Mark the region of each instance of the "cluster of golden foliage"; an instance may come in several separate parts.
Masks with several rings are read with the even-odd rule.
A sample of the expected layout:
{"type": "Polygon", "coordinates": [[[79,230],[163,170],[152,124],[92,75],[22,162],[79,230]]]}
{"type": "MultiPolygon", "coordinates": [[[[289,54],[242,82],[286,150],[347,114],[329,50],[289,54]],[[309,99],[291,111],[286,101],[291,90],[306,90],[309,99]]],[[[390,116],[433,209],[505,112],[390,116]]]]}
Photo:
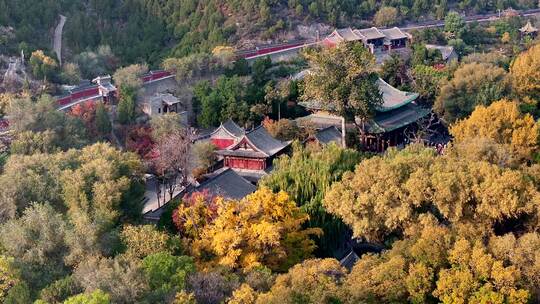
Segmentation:
{"type": "Polygon", "coordinates": [[[324,201],[325,206],[329,212],[341,217],[353,230],[355,236],[362,236],[374,241],[380,241],[393,233],[399,233],[418,220],[419,216],[426,213],[435,215],[443,221],[453,223],[475,223],[479,230],[488,229],[495,223],[527,215],[524,224],[533,227],[539,227],[538,216],[540,212],[540,192],[530,176],[533,172],[500,167],[484,161],[456,158],[451,155],[437,157],[431,149],[415,146],[411,146],[402,151],[390,151],[384,156],[379,156],[365,160],[357,166],[356,171],[345,175],[341,182],[333,184],[324,201]]]}
{"type": "Polygon", "coordinates": [[[310,256],[316,246],[309,236],[319,234],[321,229],[303,229],[302,224],[308,220],[308,216],[293,202],[285,192],[274,193],[267,188],[263,187],[254,193],[239,201],[234,200],[230,201],[221,199],[215,200],[216,207],[215,214],[210,216],[208,207],[203,199],[187,206],[180,206],[177,212],[177,218],[183,228],[181,235],[189,240],[192,253],[202,265],[213,266],[219,265],[234,269],[241,268],[247,270],[262,266],[265,266],[273,270],[283,271],[310,256]]]}
{"type": "Polygon", "coordinates": [[[242,284],[233,294],[229,302],[237,304],[288,303],[433,303],[527,303],[532,297],[531,290],[536,290],[540,273],[538,254],[535,253],[540,245],[540,237],[535,233],[528,233],[519,238],[509,235],[502,237],[493,236],[486,241],[486,236],[475,232],[472,225],[459,225],[457,230],[438,224],[436,219],[431,216],[422,216],[419,222],[406,230],[404,240],[396,241],[391,249],[379,255],[365,254],[349,273],[334,259],[308,260],[291,268],[287,273],[279,275],[269,291],[257,291],[248,284],[242,284]],[[516,255],[514,250],[522,250],[524,254],[516,255]]]}
{"type": "Polygon", "coordinates": [[[505,100],[501,100],[487,107],[483,106],[477,107],[470,117],[464,120],[458,122],[451,127],[450,132],[454,139],[453,143],[457,150],[466,150],[459,155],[466,158],[471,156],[495,163],[501,165],[515,165],[530,161],[532,160],[533,153],[538,150],[538,142],[539,128],[533,117],[528,114],[521,114],[518,103],[505,100]]]}
{"type": "Polygon", "coordinates": [[[31,58],[35,58],[35,60],[40,61],[42,64],[47,65],[52,67],[56,67],[57,66],[57,62],[52,58],[46,55],[45,54],[42,50],[37,50],[33,52],[32,51],[31,58]]]}
{"type": "Polygon", "coordinates": [[[123,227],[123,229],[120,235],[122,241],[126,246],[127,249],[125,254],[129,256],[141,259],[150,255],[162,252],[169,252],[169,247],[171,239],[170,235],[162,231],[160,231],[153,225],[142,225],[138,226],[128,225],[123,227]]]}
{"type": "Polygon", "coordinates": [[[539,43],[517,57],[511,67],[510,72],[513,88],[519,95],[526,97],[539,98],[540,96],[540,45],[539,43]]]}

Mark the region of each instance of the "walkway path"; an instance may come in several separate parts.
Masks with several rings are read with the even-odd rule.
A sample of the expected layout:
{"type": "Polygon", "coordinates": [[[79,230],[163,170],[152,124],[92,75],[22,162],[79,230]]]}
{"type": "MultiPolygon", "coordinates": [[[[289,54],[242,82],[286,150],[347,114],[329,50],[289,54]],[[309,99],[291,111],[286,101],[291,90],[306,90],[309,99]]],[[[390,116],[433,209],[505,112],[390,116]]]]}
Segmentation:
{"type": "Polygon", "coordinates": [[[61,15],[60,16],[60,21],[58,25],[56,26],[54,36],[53,47],[54,51],[56,54],[60,65],[62,65],[62,38],[63,28],[65,24],[67,18],[65,16],[61,15]]]}

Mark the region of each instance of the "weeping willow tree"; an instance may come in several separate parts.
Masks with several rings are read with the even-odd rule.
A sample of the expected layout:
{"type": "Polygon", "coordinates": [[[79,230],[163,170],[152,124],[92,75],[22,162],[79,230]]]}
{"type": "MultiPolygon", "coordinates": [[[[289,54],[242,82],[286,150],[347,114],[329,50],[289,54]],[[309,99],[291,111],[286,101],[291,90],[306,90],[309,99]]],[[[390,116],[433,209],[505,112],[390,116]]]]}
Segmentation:
{"type": "Polygon", "coordinates": [[[295,202],[306,212],[311,216],[307,226],[323,228],[324,234],[317,242],[319,254],[323,256],[332,256],[336,254],[342,239],[347,236],[348,228],[341,220],[327,213],[322,205],[322,201],[331,184],[340,180],[345,172],[354,170],[355,166],[366,156],[356,151],[349,149],[344,149],[333,144],[329,145],[318,151],[303,148],[299,143],[293,145],[293,156],[285,156],[278,159],[274,162],[274,171],[260,182],[274,191],[286,191],[295,202]]]}

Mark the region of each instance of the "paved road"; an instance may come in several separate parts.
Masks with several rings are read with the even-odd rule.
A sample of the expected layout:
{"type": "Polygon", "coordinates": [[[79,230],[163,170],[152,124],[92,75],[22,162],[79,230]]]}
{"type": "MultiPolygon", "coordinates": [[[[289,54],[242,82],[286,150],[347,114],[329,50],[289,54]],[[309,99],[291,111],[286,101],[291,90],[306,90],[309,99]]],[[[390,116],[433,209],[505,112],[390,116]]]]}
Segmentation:
{"type": "Polygon", "coordinates": [[[60,16],[60,21],[58,25],[56,26],[54,36],[53,47],[54,51],[56,54],[59,61],[60,65],[62,64],[62,38],[63,28],[65,24],[67,18],[65,16],[61,15],[60,16]]]}
{"type": "MultiPolygon", "coordinates": [[[[433,20],[424,22],[401,25],[400,28],[405,31],[437,27],[444,27],[444,20],[433,20]]],[[[255,59],[259,57],[264,57],[269,54],[257,55],[257,52],[261,49],[267,49],[289,44],[295,45],[302,41],[296,41],[293,43],[282,43],[266,45],[263,47],[250,50],[241,50],[237,52],[237,55],[244,57],[246,57],[246,54],[254,54],[249,56],[248,55],[249,59],[255,59]]],[[[479,22],[491,22],[499,19],[499,13],[492,13],[488,14],[468,16],[464,18],[466,23],[479,22]]],[[[516,11],[519,15],[523,17],[536,16],[540,16],[540,9],[531,9],[529,10],[516,11]]],[[[307,44],[312,42],[307,40],[302,42],[307,44]]],[[[278,56],[279,51],[271,54],[278,56]]]]}
{"type": "MultiPolygon", "coordinates": [[[[403,30],[410,30],[427,28],[440,27],[444,27],[444,20],[438,20],[436,21],[431,21],[420,23],[411,24],[400,27],[403,30]]],[[[499,19],[499,13],[492,13],[490,14],[477,15],[471,16],[467,16],[464,18],[466,23],[470,23],[477,22],[481,23],[484,22],[491,22],[499,19]]],[[[535,16],[540,15],[540,9],[529,9],[531,10],[517,11],[520,16],[524,17],[535,16]]]]}

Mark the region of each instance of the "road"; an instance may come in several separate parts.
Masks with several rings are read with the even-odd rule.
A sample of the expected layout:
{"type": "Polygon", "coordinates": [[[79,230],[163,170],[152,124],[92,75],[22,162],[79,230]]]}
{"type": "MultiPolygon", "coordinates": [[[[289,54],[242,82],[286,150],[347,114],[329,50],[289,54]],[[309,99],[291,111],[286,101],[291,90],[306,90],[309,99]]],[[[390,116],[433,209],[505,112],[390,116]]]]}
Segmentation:
{"type": "MultiPolygon", "coordinates": [[[[437,20],[435,21],[431,21],[420,23],[411,24],[400,27],[400,29],[407,31],[409,30],[429,28],[438,27],[444,27],[444,20],[437,20]]],[[[495,21],[499,19],[499,13],[492,13],[490,14],[477,15],[471,16],[467,16],[464,18],[466,23],[470,23],[477,22],[481,23],[486,22],[491,22],[495,21]]],[[[540,15],[540,9],[529,9],[531,10],[517,11],[520,16],[524,17],[535,16],[540,15]]]]}
{"type": "MultiPolygon", "coordinates": [[[[239,57],[253,59],[259,57],[267,56],[266,50],[271,50],[275,48],[280,48],[280,50],[275,52],[270,52],[267,54],[273,54],[278,55],[279,52],[286,50],[290,48],[298,47],[299,44],[304,43],[303,47],[307,44],[312,43],[312,41],[304,40],[306,41],[298,41],[286,43],[280,43],[267,45],[250,50],[241,50],[236,53],[239,57]]],[[[444,20],[433,20],[419,23],[413,23],[399,26],[401,30],[408,31],[418,29],[432,28],[437,27],[444,27],[444,20]]],[[[491,22],[499,19],[499,13],[492,13],[488,14],[468,16],[464,17],[466,23],[481,22],[491,22]]],[[[516,11],[521,17],[540,16],[540,9],[531,9],[529,10],[516,11]]]]}
{"type": "Polygon", "coordinates": [[[59,61],[60,65],[62,65],[62,38],[63,28],[65,24],[67,18],[65,16],[61,15],[60,16],[60,21],[58,25],[56,26],[54,34],[53,49],[56,54],[59,61]]]}

